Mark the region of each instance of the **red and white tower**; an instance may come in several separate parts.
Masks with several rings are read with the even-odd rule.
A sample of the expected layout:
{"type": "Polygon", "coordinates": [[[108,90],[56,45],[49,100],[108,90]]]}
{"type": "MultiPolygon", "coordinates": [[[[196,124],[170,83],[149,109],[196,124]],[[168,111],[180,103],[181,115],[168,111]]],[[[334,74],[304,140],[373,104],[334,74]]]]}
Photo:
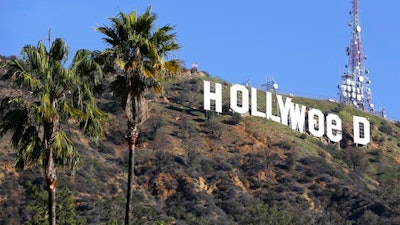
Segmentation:
{"type": "Polygon", "coordinates": [[[348,64],[346,66],[347,71],[341,77],[341,82],[338,88],[339,90],[340,102],[349,105],[351,105],[359,109],[369,112],[374,112],[374,106],[371,101],[372,99],[372,93],[370,87],[371,82],[368,77],[369,72],[365,65],[365,61],[367,58],[363,53],[362,45],[361,40],[361,30],[359,15],[358,0],[352,0],[352,11],[349,12],[353,20],[348,24],[351,28],[352,34],[352,38],[350,44],[350,46],[346,48],[346,52],[349,58],[348,64]]]}

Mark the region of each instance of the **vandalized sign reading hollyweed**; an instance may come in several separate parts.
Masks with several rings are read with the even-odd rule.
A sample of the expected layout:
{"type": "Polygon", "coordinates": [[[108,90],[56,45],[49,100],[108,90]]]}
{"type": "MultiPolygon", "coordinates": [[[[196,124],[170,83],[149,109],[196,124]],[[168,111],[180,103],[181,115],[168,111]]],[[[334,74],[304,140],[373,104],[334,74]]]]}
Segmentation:
{"type": "MultiPolygon", "coordinates": [[[[259,110],[257,98],[258,89],[254,88],[248,88],[242,85],[236,84],[230,87],[230,107],[233,111],[241,114],[245,114],[249,112],[253,116],[261,117],[289,126],[294,130],[305,133],[306,122],[310,134],[316,137],[321,137],[325,135],[333,142],[340,142],[342,139],[342,121],[339,116],[331,113],[324,115],[319,109],[311,108],[307,108],[306,106],[294,103],[290,97],[285,98],[279,94],[274,95],[270,92],[265,92],[266,98],[265,110],[259,110]],[[280,113],[273,113],[273,102],[277,102],[277,106],[275,111],[280,113]],[[240,103],[237,95],[241,96],[240,103]]],[[[212,85],[216,88],[211,92],[211,81],[204,81],[204,110],[211,110],[211,101],[213,100],[215,104],[215,111],[222,114],[222,86],[219,82],[212,85]]],[[[354,143],[363,145],[367,145],[370,141],[370,123],[365,117],[353,116],[353,129],[354,143]]]]}

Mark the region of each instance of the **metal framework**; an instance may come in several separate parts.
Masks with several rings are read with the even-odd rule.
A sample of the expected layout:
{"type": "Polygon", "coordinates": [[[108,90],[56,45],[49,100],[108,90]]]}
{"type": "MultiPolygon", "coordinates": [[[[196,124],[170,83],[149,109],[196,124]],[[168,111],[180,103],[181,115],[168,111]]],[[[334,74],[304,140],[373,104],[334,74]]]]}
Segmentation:
{"type": "Polygon", "coordinates": [[[273,77],[268,77],[266,83],[262,83],[261,86],[262,89],[269,92],[276,93],[278,88],[278,84],[274,81],[273,77]]]}
{"type": "Polygon", "coordinates": [[[359,15],[359,7],[358,0],[352,0],[352,11],[349,12],[353,20],[348,24],[351,28],[352,34],[352,38],[350,44],[350,46],[346,48],[346,52],[349,58],[348,64],[345,66],[347,70],[341,77],[341,82],[338,86],[340,99],[340,102],[349,105],[351,105],[359,109],[369,112],[374,112],[374,106],[371,101],[372,99],[372,93],[370,87],[371,82],[368,77],[369,72],[365,65],[365,61],[367,58],[363,53],[362,45],[361,40],[361,29],[359,15]]]}

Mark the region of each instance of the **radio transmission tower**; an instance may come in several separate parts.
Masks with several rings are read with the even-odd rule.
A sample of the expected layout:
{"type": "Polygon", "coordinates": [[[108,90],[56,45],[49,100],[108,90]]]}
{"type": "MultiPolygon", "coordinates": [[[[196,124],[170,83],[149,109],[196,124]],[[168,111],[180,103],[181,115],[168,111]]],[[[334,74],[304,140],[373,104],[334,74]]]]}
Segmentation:
{"type": "Polygon", "coordinates": [[[346,66],[347,71],[341,77],[341,82],[339,86],[338,85],[339,90],[340,102],[349,105],[351,105],[359,109],[369,112],[374,112],[374,106],[371,101],[372,99],[372,93],[370,87],[371,82],[368,77],[369,72],[365,65],[365,61],[367,58],[363,53],[362,45],[361,40],[361,29],[359,15],[358,0],[352,0],[352,11],[349,12],[353,20],[348,25],[351,27],[352,35],[350,46],[346,48],[346,52],[349,58],[348,63],[346,66]]]}

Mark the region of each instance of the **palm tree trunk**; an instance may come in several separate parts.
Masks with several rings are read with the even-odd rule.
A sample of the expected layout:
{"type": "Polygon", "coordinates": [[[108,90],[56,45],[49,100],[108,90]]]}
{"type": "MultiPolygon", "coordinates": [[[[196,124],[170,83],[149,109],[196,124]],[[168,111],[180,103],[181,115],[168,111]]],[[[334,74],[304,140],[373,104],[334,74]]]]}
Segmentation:
{"type": "Polygon", "coordinates": [[[52,225],[56,225],[56,205],[55,192],[55,188],[51,189],[49,187],[48,192],[48,198],[49,216],[49,224],[52,225]]]}
{"type": "Polygon", "coordinates": [[[55,122],[45,122],[44,125],[44,147],[46,152],[45,165],[45,178],[47,186],[48,194],[48,207],[49,221],[49,225],[56,225],[56,201],[55,197],[56,187],[56,183],[57,179],[56,174],[56,169],[53,156],[53,150],[50,146],[50,141],[55,128],[54,123],[55,122]]]}
{"type": "Polygon", "coordinates": [[[49,221],[49,225],[56,225],[56,201],[55,196],[56,190],[56,171],[54,163],[51,149],[49,149],[49,158],[47,164],[45,179],[47,184],[48,196],[48,205],[49,221]]]}
{"type": "Polygon", "coordinates": [[[138,136],[138,130],[136,126],[134,126],[128,130],[130,130],[128,137],[127,136],[129,147],[129,158],[128,173],[127,194],[126,204],[125,215],[125,225],[129,225],[132,206],[132,190],[134,174],[134,160],[136,143],[138,136]]]}
{"type": "Polygon", "coordinates": [[[127,139],[129,146],[129,161],[127,190],[127,194],[125,218],[125,225],[129,225],[130,220],[130,216],[132,205],[132,190],[134,174],[134,159],[136,143],[138,138],[139,132],[138,126],[144,121],[145,117],[146,108],[144,94],[145,85],[141,79],[143,62],[142,62],[139,48],[135,48],[135,54],[133,63],[136,64],[133,68],[133,71],[128,72],[127,76],[126,85],[128,88],[128,93],[126,101],[125,110],[126,115],[128,119],[128,126],[127,139]]]}

